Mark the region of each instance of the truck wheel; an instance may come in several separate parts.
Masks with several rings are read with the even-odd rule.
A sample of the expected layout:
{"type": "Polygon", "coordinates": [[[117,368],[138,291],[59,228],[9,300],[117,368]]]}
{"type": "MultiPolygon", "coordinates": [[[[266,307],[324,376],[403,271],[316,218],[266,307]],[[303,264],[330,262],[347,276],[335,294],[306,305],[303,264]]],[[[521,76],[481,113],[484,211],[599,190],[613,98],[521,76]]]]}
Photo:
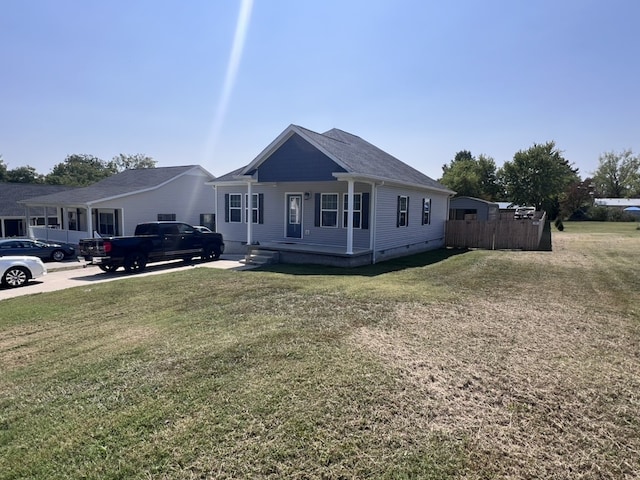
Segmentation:
{"type": "Polygon", "coordinates": [[[124,262],[124,268],[127,273],[135,273],[140,272],[145,269],[147,261],[146,256],[139,252],[135,252],[126,256],[124,262]]]}
{"type": "Polygon", "coordinates": [[[104,272],[113,272],[117,270],[118,266],[114,265],[98,265],[100,269],[104,272]]]}
{"type": "Polygon", "coordinates": [[[208,261],[216,260],[220,257],[221,253],[219,248],[209,246],[204,248],[203,252],[202,257],[203,260],[208,261]]]}

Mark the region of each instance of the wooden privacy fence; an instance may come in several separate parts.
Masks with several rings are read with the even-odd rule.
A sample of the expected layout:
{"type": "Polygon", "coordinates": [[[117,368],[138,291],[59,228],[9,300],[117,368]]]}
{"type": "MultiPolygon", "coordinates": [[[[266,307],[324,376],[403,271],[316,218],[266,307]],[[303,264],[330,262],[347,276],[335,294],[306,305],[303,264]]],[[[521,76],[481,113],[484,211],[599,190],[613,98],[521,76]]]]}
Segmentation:
{"type": "Polygon", "coordinates": [[[536,216],[532,219],[517,220],[512,218],[486,221],[474,220],[450,220],[446,222],[446,230],[445,243],[447,247],[460,248],[474,248],[495,250],[504,249],[538,250],[542,236],[547,214],[543,212],[541,217],[536,216]]]}

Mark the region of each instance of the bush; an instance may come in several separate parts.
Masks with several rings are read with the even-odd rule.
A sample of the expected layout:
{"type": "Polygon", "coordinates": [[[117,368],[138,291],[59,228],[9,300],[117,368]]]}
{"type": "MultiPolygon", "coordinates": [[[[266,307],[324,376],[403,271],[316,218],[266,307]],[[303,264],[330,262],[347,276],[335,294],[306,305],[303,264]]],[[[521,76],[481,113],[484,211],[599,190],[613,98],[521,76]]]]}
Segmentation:
{"type": "Polygon", "coordinates": [[[564,226],[561,218],[559,216],[555,218],[554,224],[559,231],[563,231],[564,230],[564,226]]]}

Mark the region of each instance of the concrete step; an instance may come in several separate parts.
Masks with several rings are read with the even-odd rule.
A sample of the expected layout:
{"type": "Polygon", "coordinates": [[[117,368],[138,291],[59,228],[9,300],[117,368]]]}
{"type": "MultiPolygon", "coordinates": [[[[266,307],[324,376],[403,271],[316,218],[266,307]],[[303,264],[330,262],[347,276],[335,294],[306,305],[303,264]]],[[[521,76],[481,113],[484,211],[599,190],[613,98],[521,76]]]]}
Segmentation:
{"type": "Polygon", "coordinates": [[[262,265],[275,264],[279,262],[279,252],[273,251],[255,249],[248,252],[245,258],[243,263],[247,264],[258,265],[262,265]]]}

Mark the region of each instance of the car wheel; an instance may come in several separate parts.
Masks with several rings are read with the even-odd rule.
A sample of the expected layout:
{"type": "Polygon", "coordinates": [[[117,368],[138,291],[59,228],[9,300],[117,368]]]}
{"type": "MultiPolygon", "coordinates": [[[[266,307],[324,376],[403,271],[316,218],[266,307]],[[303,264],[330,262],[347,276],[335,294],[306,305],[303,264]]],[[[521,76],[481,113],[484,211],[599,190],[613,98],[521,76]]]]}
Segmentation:
{"type": "Polygon", "coordinates": [[[26,268],[22,267],[12,267],[4,274],[2,281],[3,284],[11,288],[19,287],[25,285],[28,281],[30,277],[30,272],[26,268]]]}
{"type": "Polygon", "coordinates": [[[203,250],[202,259],[205,261],[210,261],[214,259],[215,257],[214,251],[212,247],[205,247],[203,250]]]}
{"type": "Polygon", "coordinates": [[[145,269],[147,261],[146,257],[143,253],[135,252],[130,254],[125,258],[124,263],[124,268],[126,272],[131,273],[135,273],[140,272],[145,269]]]}
{"type": "Polygon", "coordinates": [[[64,260],[65,256],[64,252],[61,250],[54,250],[51,257],[54,261],[60,262],[60,261],[64,260]]]}
{"type": "Polygon", "coordinates": [[[113,272],[117,270],[118,266],[114,265],[98,265],[100,269],[104,272],[113,272]]]}

